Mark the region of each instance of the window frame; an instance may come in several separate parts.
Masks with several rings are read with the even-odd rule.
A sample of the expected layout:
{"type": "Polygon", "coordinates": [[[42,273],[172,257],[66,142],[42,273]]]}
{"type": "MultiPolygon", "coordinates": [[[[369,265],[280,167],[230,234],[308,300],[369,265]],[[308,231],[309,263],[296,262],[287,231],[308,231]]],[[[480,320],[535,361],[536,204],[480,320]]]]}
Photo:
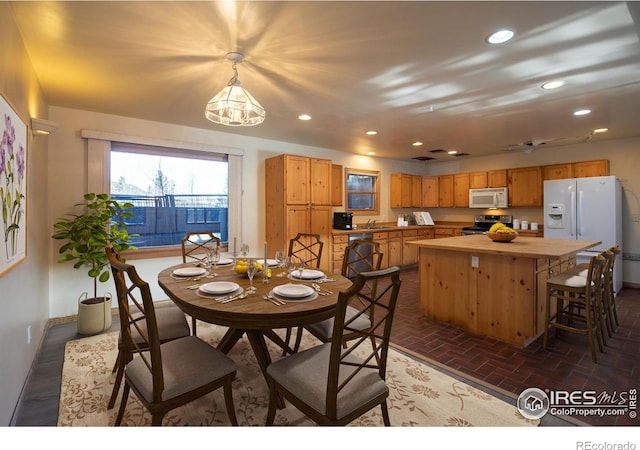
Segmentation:
{"type": "MultiPolygon", "coordinates": [[[[155,138],[139,137],[92,130],[81,130],[80,137],[87,139],[87,192],[103,192],[110,193],[110,158],[112,143],[121,143],[133,146],[137,144],[144,146],[157,147],[168,153],[173,152],[180,156],[191,153],[193,154],[226,155],[228,166],[228,179],[229,187],[228,198],[229,242],[236,240],[243,243],[241,232],[242,214],[242,167],[244,151],[242,149],[181,141],[174,141],[155,138]]],[[[172,245],[125,251],[122,255],[128,259],[145,259],[181,256],[181,246],[172,245]]]]}
{"type": "Polygon", "coordinates": [[[345,201],[346,211],[354,214],[355,215],[380,215],[380,193],[381,171],[363,169],[345,168],[345,201]],[[349,188],[349,175],[358,175],[375,177],[375,185],[373,191],[351,191],[349,188]],[[350,208],[349,201],[349,194],[360,194],[373,195],[374,199],[373,200],[374,208],[365,210],[350,208]]]}

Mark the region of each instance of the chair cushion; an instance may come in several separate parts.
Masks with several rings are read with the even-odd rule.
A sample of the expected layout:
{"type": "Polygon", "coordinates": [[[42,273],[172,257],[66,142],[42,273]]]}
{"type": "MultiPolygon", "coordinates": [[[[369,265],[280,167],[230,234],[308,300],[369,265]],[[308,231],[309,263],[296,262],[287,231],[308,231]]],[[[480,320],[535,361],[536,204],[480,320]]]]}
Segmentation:
{"type": "MultiPolygon", "coordinates": [[[[165,388],[162,395],[163,400],[173,398],[215,381],[224,376],[236,372],[236,365],[231,359],[210,345],[195,336],[187,336],[161,345],[162,362],[165,388]]],[[[130,382],[134,384],[149,403],[153,401],[153,385],[151,373],[140,356],[136,355],[132,361],[126,365],[125,373],[130,382]]]]}
{"type": "MultiPolygon", "coordinates": [[[[547,285],[553,285],[562,286],[570,288],[583,288],[586,286],[586,282],[587,278],[579,275],[573,275],[569,273],[564,273],[555,277],[547,279],[547,285]]],[[[593,285],[593,281],[591,284],[593,285]]]]}
{"type": "MultiPolygon", "coordinates": [[[[327,341],[331,339],[333,333],[334,319],[332,318],[309,325],[304,327],[317,336],[323,336],[325,341],[327,341]]],[[[371,325],[371,323],[367,316],[363,314],[350,324],[350,328],[354,328],[360,330],[368,329],[371,325]]],[[[360,312],[358,310],[348,305],[346,312],[346,321],[350,320],[360,312]]]]}
{"type": "Polygon", "coordinates": [[[581,263],[583,264],[579,264],[572,268],[562,273],[564,274],[579,275],[577,276],[587,277],[588,273],[589,265],[588,263],[581,263]]]}
{"type": "MultiPolygon", "coordinates": [[[[326,415],[326,394],[331,343],[327,343],[297,353],[278,360],[267,367],[267,373],[279,384],[305,403],[320,413],[326,415]]],[[[383,394],[388,393],[388,389],[384,381],[379,375],[377,370],[364,368],[338,393],[337,404],[337,419],[342,418],[367,402],[383,394]]],[[[341,366],[339,380],[343,380],[353,372],[354,367],[341,366]]],[[[349,361],[358,361],[357,357],[350,355],[349,361]]]]}
{"type": "MultiPolygon", "coordinates": [[[[155,309],[158,330],[161,343],[167,342],[182,337],[190,336],[190,329],[184,313],[177,306],[170,306],[155,309]]],[[[134,341],[139,344],[144,343],[135,327],[131,327],[134,341]]],[[[146,321],[142,320],[137,323],[146,334],[146,321]]],[[[119,342],[122,340],[120,333],[119,342]]]]}

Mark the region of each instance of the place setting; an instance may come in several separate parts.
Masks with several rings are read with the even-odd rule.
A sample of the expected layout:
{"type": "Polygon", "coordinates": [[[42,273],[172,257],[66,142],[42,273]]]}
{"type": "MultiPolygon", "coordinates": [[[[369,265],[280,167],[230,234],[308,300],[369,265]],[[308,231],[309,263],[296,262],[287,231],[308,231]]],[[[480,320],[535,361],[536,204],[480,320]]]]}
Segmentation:
{"type": "Polygon", "coordinates": [[[216,282],[206,283],[193,288],[197,290],[197,295],[202,298],[212,299],[220,303],[226,303],[237,299],[246,297],[246,294],[243,288],[236,283],[225,281],[220,281],[216,282]]]}
{"type": "Polygon", "coordinates": [[[198,281],[201,277],[209,275],[209,273],[207,269],[203,267],[182,267],[173,270],[170,276],[174,279],[183,281],[185,280],[198,281]]]}
{"type": "Polygon", "coordinates": [[[318,298],[319,292],[309,286],[302,284],[296,284],[291,283],[287,284],[279,285],[273,288],[266,297],[277,301],[286,303],[291,302],[305,302],[314,300],[318,298]]]}

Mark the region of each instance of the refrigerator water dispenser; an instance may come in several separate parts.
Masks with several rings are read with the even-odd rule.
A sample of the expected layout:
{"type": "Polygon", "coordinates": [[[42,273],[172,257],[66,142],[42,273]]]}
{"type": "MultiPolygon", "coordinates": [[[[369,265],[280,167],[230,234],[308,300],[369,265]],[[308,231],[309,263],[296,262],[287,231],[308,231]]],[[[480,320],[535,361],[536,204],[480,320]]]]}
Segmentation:
{"type": "Polygon", "coordinates": [[[565,208],[565,204],[548,204],[547,207],[547,222],[545,226],[546,228],[555,229],[560,229],[565,228],[564,224],[565,208]]]}

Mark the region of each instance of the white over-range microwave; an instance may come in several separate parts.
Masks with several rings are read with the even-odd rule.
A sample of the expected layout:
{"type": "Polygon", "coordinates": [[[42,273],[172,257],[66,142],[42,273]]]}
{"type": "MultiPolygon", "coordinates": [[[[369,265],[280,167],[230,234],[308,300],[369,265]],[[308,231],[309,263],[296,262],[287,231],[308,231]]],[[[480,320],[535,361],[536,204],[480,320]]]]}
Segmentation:
{"type": "Polygon", "coordinates": [[[504,208],[508,207],[508,190],[505,186],[501,188],[494,188],[472,189],[469,190],[469,208],[504,208]]]}

